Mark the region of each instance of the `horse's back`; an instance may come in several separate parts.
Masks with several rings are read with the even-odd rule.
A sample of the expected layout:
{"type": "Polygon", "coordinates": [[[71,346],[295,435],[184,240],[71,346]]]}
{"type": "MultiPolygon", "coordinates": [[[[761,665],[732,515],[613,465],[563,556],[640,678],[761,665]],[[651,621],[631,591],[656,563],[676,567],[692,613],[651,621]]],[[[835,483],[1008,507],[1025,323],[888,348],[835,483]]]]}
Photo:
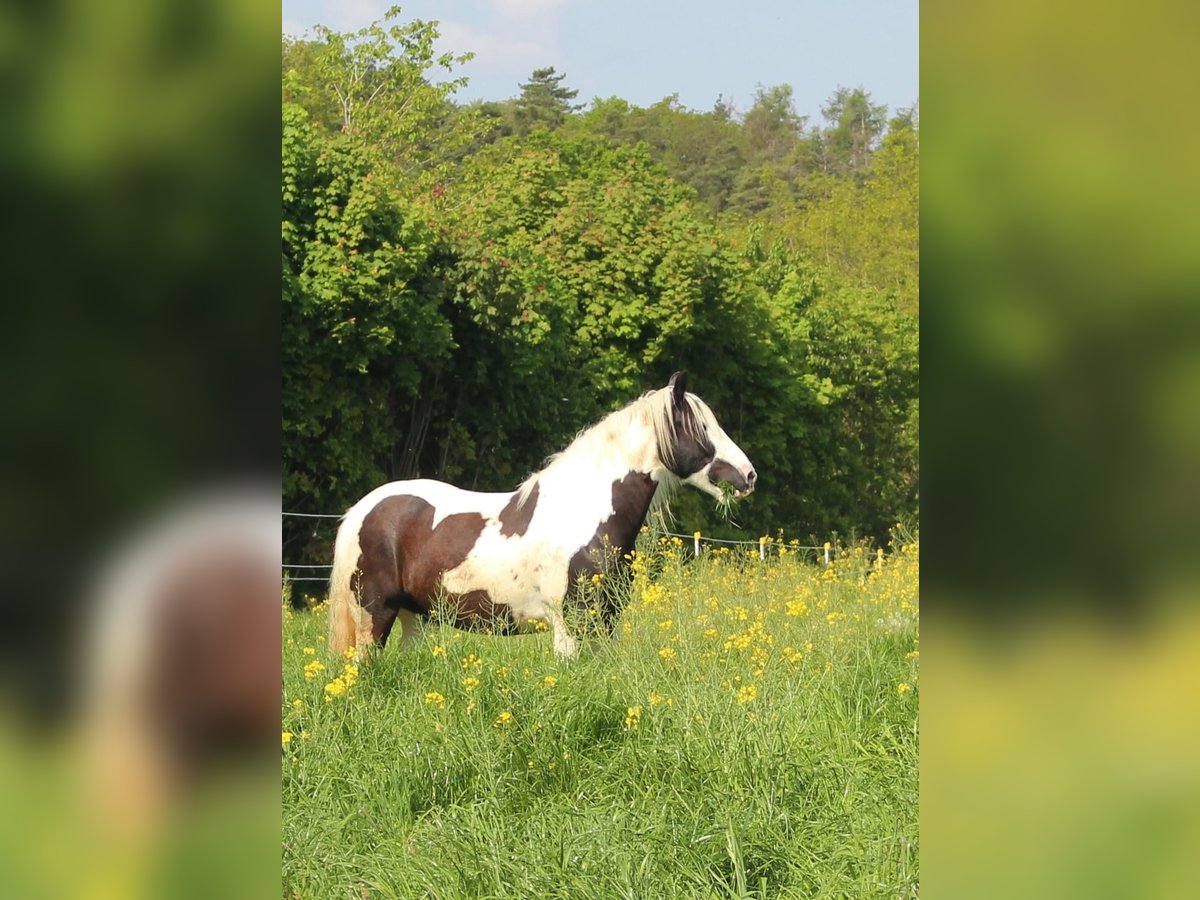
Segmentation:
{"type": "Polygon", "coordinates": [[[394,497],[411,497],[423,501],[433,508],[436,521],[455,513],[476,512],[488,518],[496,517],[511,497],[513,492],[478,492],[466,490],[447,483],[430,479],[415,479],[387,483],[375,489],[366,495],[347,512],[344,521],[360,524],[363,519],[382,502],[394,497]]]}

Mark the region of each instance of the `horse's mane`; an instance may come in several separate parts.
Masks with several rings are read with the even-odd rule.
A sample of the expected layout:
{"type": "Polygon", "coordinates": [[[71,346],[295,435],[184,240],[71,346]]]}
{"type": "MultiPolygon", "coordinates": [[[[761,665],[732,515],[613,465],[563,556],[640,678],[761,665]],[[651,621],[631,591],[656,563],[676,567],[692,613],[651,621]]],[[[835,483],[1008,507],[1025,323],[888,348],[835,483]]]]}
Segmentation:
{"type": "MultiPolygon", "coordinates": [[[[656,491],[650,511],[667,505],[681,483],[672,471],[680,435],[673,414],[671,389],[667,387],[646,393],[592,425],[579,431],[566,448],[546,458],[541,469],[528,477],[517,489],[517,508],[522,508],[536,486],[543,472],[582,453],[595,451],[603,453],[606,446],[621,446],[632,425],[641,424],[653,432],[661,468],[655,478],[663,489],[656,491]]],[[[707,426],[716,426],[715,416],[703,401],[689,392],[686,396],[686,410],[682,420],[682,433],[703,442],[707,426]]]]}

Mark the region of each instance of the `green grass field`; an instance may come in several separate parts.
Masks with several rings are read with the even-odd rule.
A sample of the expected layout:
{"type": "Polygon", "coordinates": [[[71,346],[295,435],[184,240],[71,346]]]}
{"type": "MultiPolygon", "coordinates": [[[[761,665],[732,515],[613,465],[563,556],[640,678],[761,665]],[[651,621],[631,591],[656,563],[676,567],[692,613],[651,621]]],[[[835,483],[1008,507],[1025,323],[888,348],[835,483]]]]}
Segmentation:
{"type": "Polygon", "coordinates": [[[899,547],[878,569],[868,553],[850,550],[828,567],[776,547],[766,563],[740,552],[715,552],[695,562],[676,539],[639,551],[632,588],[614,638],[588,638],[578,659],[562,663],[552,655],[548,633],[496,638],[431,623],[410,652],[393,644],[355,666],[324,654],[325,610],[292,613],[285,602],[283,662],[283,892],[286,897],[658,898],[679,897],[914,897],[918,889],[918,546],[899,547]]]}

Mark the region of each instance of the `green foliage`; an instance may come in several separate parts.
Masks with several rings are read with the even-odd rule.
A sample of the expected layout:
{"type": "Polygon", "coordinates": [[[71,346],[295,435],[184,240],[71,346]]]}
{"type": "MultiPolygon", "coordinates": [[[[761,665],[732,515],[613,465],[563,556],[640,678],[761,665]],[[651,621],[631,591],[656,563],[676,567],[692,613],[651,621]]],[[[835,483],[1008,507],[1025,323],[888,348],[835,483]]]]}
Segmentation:
{"type": "Polygon", "coordinates": [[[341,506],[349,493],[366,490],[384,476],[395,439],[393,407],[399,397],[416,397],[429,368],[447,358],[451,337],[435,294],[423,289],[430,277],[430,259],[435,249],[431,233],[377,173],[378,162],[368,152],[313,125],[302,107],[287,105],[283,113],[283,405],[285,496],[309,510],[341,506]]]}
{"type": "Polygon", "coordinates": [[[860,178],[809,178],[811,195],[803,201],[795,203],[777,219],[776,232],[800,254],[832,270],[843,282],[894,295],[901,310],[914,315],[918,310],[919,234],[919,140],[907,117],[898,117],[879,150],[874,153],[860,178]]]}
{"type": "Polygon", "coordinates": [[[291,509],[337,513],[382,480],[433,476],[475,489],[508,490],[579,430],[683,368],[760,472],[759,491],[722,522],[706,497],[685,490],[675,505],[678,527],[726,536],[780,526],[823,540],[832,533],[881,535],[917,511],[918,140],[916,109],[898,111],[881,142],[885,112],[864,91],[839,89],[824,110],[828,128],[807,128],[786,85],[760,89],[744,116],[720,99],[711,112],[688,111],[672,96],[643,109],[614,96],[579,113],[560,73],[538,68],[515,100],[457,106],[451,99],[462,78],[433,83],[430,69],[451,69],[465,58],[433,55],[434,23],[414,22],[344,35],[320,28],[317,41],[284,41],[283,228],[285,503],[291,509]]]}
{"type": "Polygon", "coordinates": [[[458,114],[449,100],[467,81],[461,77],[438,83],[429,79],[428,72],[435,67],[449,72],[471,59],[473,54],[435,54],[433,46],[439,34],[435,23],[418,20],[385,28],[385,23],[400,16],[400,7],[389,8],[383,19],[348,35],[319,25],[314,29],[319,39],[312,42],[284,39],[285,99],[314,111],[314,121],[337,130],[391,162],[391,170],[399,185],[416,180],[429,185],[450,173],[449,161],[473,140],[480,125],[474,116],[458,114]]]}
{"type": "Polygon", "coordinates": [[[723,107],[708,113],[695,113],[679,105],[677,96],[671,96],[644,109],[634,107],[619,98],[595,101],[589,110],[579,117],[577,128],[588,133],[602,135],[614,143],[644,144],[655,160],[661,163],[672,177],[693,187],[699,200],[715,213],[727,208],[739,171],[744,166],[741,130],[723,107]]]}
{"type": "MultiPolygon", "coordinates": [[[[647,388],[647,371],[660,373],[663,384],[672,365],[666,350],[685,342],[704,306],[718,303],[721,273],[713,268],[721,246],[719,235],[699,218],[686,189],[670,180],[642,149],[612,146],[592,138],[570,138],[544,132],[523,141],[507,140],[472,159],[464,170],[460,193],[439,198],[444,240],[456,249],[456,261],[446,275],[455,285],[456,342],[470,364],[458,373],[469,396],[489,396],[500,402],[472,405],[455,414],[473,434],[495,439],[491,446],[472,449],[482,483],[492,486],[491,472],[502,477],[502,487],[579,429],[647,388]],[[505,372],[505,380],[497,384],[496,371],[505,372]],[[496,398],[496,390],[513,391],[496,398]]],[[[459,448],[446,447],[451,462],[459,448]]]]}

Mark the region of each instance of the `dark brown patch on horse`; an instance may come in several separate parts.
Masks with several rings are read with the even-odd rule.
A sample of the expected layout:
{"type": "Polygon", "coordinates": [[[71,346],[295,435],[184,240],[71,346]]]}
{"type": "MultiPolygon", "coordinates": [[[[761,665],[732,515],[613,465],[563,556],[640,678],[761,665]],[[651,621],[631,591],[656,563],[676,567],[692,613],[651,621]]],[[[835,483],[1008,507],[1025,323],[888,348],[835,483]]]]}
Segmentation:
{"type": "Polygon", "coordinates": [[[672,398],[672,427],[674,434],[674,444],[671,454],[671,470],[677,476],[685,479],[708,465],[715,458],[715,449],[691,406],[687,401],[684,387],[686,383],[686,373],[678,373],[671,378],[672,398]]]}
{"type": "MultiPolygon", "coordinates": [[[[373,636],[384,645],[400,608],[428,616],[441,593],[441,575],[462,563],[475,545],[487,521],[479,513],[460,513],[447,516],[434,527],[434,507],[423,499],[408,494],[383,499],[365,516],[359,531],[360,555],[352,587],[364,609],[371,615],[373,636]]],[[[511,619],[507,605],[492,601],[486,591],[478,590],[459,595],[445,595],[457,612],[457,624],[476,627],[495,622],[505,629],[511,627],[511,619]]]]}
{"type": "Polygon", "coordinates": [[[518,505],[520,492],[516,492],[501,512],[498,518],[501,525],[500,532],[501,536],[523,536],[527,531],[530,523],[538,500],[539,487],[536,481],[524,504],[518,505]]]}
{"type": "MultiPolygon", "coordinates": [[[[623,571],[627,568],[625,555],[632,551],[658,484],[645,472],[631,472],[612,484],[613,513],[599,525],[593,537],[571,557],[568,569],[568,584],[574,587],[580,578],[602,572],[623,571]]],[[[605,609],[605,620],[610,630],[616,609],[605,609]]]]}
{"type": "Polygon", "coordinates": [[[708,471],[708,478],[715,484],[726,481],[733,485],[736,490],[743,491],[748,489],[749,483],[746,477],[736,468],[724,460],[717,460],[708,471]]]}

